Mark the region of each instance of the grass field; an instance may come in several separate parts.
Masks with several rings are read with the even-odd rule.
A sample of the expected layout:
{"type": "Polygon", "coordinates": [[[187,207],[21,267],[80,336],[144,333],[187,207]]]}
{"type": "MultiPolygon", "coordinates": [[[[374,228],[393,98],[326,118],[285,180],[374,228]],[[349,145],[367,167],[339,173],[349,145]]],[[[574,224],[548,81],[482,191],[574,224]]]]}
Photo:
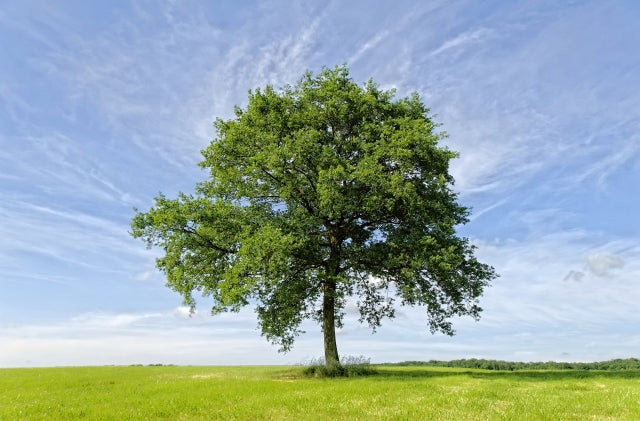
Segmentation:
{"type": "Polygon", "coordinates": [[[30,369],[0,369],[0,420],[67,420],[71,419],[122,420],[166,419],[171,420],[276,420],[280,419],[299,420],[367,420],[376,419],[441,420],[640,420],[640,371],[521,371],[511,372],[425,367],[380,367],[378,374],[367,377],[328,379],[306,378],[301,375],[302,367],[224,367],[132,366],[128,367],[86,367],[30,369]]]}

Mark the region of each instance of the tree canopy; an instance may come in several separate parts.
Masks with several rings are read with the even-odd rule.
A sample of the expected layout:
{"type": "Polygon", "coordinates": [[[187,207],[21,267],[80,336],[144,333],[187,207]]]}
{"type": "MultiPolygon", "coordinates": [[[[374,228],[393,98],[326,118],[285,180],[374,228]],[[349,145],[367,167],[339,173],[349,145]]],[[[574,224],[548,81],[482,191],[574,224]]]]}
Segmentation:
{"type": "Polygon", "coordinates": [[[342,325],[345,306],[350,296],[357,301],[361,320],[375,330],[385,318],[394,317],[394,304],[424,306],[430,330],[453,334],[451,317],[465,315],[478,318],[481,310],[477,300],[496,273],[491,267],[476,260],[470,240],[456,235],[456,226],[468,222],[469,210],[458,203],[448,162],[458,154],[438,144],[444,135],[417,94],[395,100],[395,92],[383,90],[373,81],[360,85],[353,81],[346,67],[338,67],[315,74],[307,73],[293,86],[276,89],[271,86],[250,92],[246,108],[235,107],[235,118],[215,121],[217,136],[203,152],[201,166],[209,171],[209,179],[196,185],[195,194],[180,194],[173,200],[160,195],[148,212],[138,212],[132,222],[132,235],[165,250],[157,265],[167,276],[168,286],[183,295],[186,304],[194,306],[194,292],[212,298],[213,312],[236,311],[250,303],[255,304],[262,335],[285,351],[290,349],[304,319],[316,319],[323,328],[326,364],[339,364],[334,330],[342,325]]]}

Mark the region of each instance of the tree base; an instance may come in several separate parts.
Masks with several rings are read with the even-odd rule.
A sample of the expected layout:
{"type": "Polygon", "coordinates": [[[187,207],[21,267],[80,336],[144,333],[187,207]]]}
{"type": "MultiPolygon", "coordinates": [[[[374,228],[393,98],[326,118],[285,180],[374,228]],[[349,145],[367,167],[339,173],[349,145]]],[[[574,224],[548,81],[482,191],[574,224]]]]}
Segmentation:
{"type": "Polygon", "coordinates": [[[365,376],[377,374],[377,369],[370,364],[368,359],[364,359],[363,357],[347,357],[344,364],[326,364],[323,359],[317,360],[312,360],[303,370],[303,374],[308,377],[324,378],[335,377],[350,377],[365,376]]]}

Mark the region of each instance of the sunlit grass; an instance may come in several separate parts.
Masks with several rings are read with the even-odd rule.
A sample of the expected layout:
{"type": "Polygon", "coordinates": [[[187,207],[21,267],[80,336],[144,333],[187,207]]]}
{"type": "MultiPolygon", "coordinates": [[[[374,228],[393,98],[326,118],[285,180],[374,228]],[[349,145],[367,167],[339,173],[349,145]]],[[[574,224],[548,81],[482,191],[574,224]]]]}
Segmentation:
{"type": "Polygon", "coordinates": [[[640,419],[640,372],[556,371],[523,371],[511,372],[425,367],[379,367],[376,375],[362,377],[336,378],[309,378],[302,375],[303,367],[184,367],[178,366],[136,367],[92,367],[0,370],[0,420],[45,419],[58,420],[81,419],[117,419],[138,420],[149,419],[194,420],[227,419],[259,420],[276,419],[344,419],[367,420],[371,419],[496,420],[636,420],[640,419]]]}

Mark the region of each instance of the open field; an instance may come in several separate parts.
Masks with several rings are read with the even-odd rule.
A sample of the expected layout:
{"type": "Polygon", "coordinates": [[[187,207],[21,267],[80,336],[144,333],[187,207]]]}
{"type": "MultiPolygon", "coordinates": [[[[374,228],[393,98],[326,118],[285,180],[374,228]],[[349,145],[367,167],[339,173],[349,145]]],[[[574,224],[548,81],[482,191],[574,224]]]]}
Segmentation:
{"type": "Polygon", "coordinates": [[[301,376],[302,367],[229,367],[133,366],[128,367],[90,367],[22,369],[0,369],[0,420],[53,419],[142,420],[155,419],[182,420],[239,419],[245,420],[300,419],[338,419],[361,420],[378,419],[491,420],[640,420],[640,371],[516,371],[512,372],[426,367],[379,367],[379,374],[367,377],[330,379],[306,378],[301,376]]]}

